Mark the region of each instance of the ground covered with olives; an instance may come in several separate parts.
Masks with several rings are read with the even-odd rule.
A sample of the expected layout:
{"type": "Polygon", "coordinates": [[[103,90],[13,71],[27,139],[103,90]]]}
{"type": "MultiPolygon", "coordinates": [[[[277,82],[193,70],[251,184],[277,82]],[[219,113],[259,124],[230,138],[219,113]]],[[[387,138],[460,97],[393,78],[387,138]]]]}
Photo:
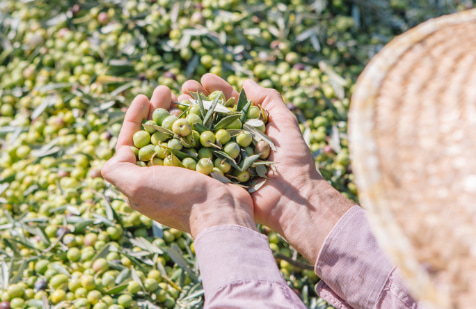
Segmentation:
{"type": "MultiPolygon", "coordinates": [[[[238,90],[249,77],[263,86],[278,89],[295,115],[321,173],[332,185],[351,199],[358,201],[347,146],[347,112],[355,80],[369,59],[394,36],[424,20],[448,12],[473,7],[469,1],[345,0],[292,0],[279,2],[267,0],[180,0],[24,1],[2,0],[0,7],[0,308],[200,308],[203,304],[203,294],[191,236],[158,224],[130,209],[122,195],[102,179],[99,169],[112,156],[125,111],[134,97],[139,94],[150,96],[157,85],[166,85],[179,95],[181,85],[188,79],[198,79],[207,72],[218,74],[238,90]]],[[[245,114],[239,102],[219,102],[207,120],[208,109],[201,110],[199,103],[169,111],[159,110],[134,140],[139,164],[164,164],[181,165],[252,188],[255,184],[239,173],[248,170],[250,178],[265,175],[264,167],[273,168],[272,163],[259,163],[267,160],[268,146],[256,140],[266,123],[266,113],[251,106],[245,114]],[[219,123],[231,116],[237,119],[225,125],[219,123]],[[230,113],[220,113],[218,109],[230,108],[230,113]]],[[[309,308],[327,308],[328,304],[316,295],[314,288],[318,280],[309,264],[275,232],[261,226],[261,232],[266,234],[284,278],[309,308]]],[[[217,94],[201,100],[212,102],[221,96],[217,94]]]]}

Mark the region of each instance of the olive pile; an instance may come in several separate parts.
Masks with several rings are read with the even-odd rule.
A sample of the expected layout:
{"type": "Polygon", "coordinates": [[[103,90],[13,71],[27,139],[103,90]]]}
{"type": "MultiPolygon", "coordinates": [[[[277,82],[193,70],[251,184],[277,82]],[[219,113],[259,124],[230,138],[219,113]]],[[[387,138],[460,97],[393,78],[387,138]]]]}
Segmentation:
{"type": "Polygon", "coordinates": [[[235,98],[226,99],[222,92],[216,90],[207,97],[201,94],[192,94],[195,99],[178,102],[179,109],[171,110],[172,114],[161,108],[154,110],[152,119],[143,124],[144,129],[133,134],[133,150],[137,157],[139,166],[162,165],[184,167],[213,177],[225,183],[248,184],[256,177],[266,177],[267,167],[274,162],[266,161],[272,148],[276,149],[273,143],[265,134],[265,125],[267,121],[267,113],[247,100],[245,92],[242,91],[238,100],[235,105],[235,98]]]}
{"type": "MultiPolygon", "coordinates": [[[[369,59],[395,35],[424,20],[455,9],[470,8],[470,1],[382,0],[355,1],[347,0],[287,0],[278,2],[270,0],[149,0],[27,1],[1,0],[0,5],[0,308],[200,308],[203,304],[203,293],[190,235],[160,225],[131,209],[122,194],[103,180],[99,170],[112,156],[126,108],[137,94],[151,96],[157,85],[167,85],[177,95],[186,79],[198,79],[207,72],[218,74],[238,90],[249,77],[263,86],[277,89],[295,114],[321,174],[348,197],[357,200],[347,145],[347,112],[355,79],[369,59]]],[[[205,110],[200,109],[198,98],[167,112],[179,119],[175,129],[169,121],[157,122],[166,112],[157,110],[155,122],[144,126],[153,146],[137,152],[139,164],[181,165],[210,174],[218,179],[256,189],[265,169],[274,167],[266,158],[268,145],[259,140],[268,115],[251,105],[245,116],[243,103],[225,101],[216,93],[208,98],[201,98],[205,110]],[[214,112],[206,119],[211,104],[217,96],[222,103],[217,102],[214,112]],[[226,117],[237,118],[220,129],[215,128],[226,117]],[[218,111],[231,108],[227,114],[218,111]]],[[[327,308],[327,304],[315,294],[314,287],[318,279],[296,251],[274,232],[262,226],[261,231],[266,234],[284,277],[309,308],[327,308]]],[[[143,137],[138,137],[139,147],[144,145],[143,137]]]]}

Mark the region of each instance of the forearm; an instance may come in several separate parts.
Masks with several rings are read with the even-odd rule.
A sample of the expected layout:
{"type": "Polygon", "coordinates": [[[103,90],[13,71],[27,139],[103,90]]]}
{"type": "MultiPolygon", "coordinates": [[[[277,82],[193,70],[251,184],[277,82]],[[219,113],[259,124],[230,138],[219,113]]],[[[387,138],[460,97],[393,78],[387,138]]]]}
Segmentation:
{"type": "Polygon", "coordinates": [[[297,250],[314,265],[323,244],[326,238],[340,219],[354,204],[332,187],[328,182],[317,176],[313,179],[309,181],[295,197],[290,198],[282,213],[278,218],[276,225],[276,230],[297,250]]]}

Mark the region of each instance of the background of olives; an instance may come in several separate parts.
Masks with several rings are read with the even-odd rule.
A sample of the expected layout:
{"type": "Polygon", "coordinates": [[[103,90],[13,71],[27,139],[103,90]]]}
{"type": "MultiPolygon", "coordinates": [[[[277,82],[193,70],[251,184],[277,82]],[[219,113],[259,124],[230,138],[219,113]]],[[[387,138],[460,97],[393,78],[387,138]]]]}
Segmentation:
{"type": "MultiPolygon", "coordinates": [[[[304,136],[324,177],[349,198],[357,200],[348,153],[346,131],[349,101],[356,78],[370,58],[394,36],[431,17],[473,7],[472,1],[342,0],[240,1],[236,0],[174,1],[165,0],[31,1],[2,0],[0,7],[0,308],[115,308],[199,308],[204,300],[191,238],[179,231],[162,226],[131,210],[120,193],[101,178],[100,168],[112,155],[125,110],[135,94],[151,95],[157,84],[167,85],[179,94],[180,85],[189,78],[197,79],[206,72],[218,74],[239,90],[245,78],[253,78],[262,85],[278,89],[298,118],[304,136]]],[[[268,235],[271,246],[284,277],[309,308],[328,308],[327,304],[314,293],[314,286],[319,280],[305,261],[275,233],[263,227],[262,232],[268,235]]]]}

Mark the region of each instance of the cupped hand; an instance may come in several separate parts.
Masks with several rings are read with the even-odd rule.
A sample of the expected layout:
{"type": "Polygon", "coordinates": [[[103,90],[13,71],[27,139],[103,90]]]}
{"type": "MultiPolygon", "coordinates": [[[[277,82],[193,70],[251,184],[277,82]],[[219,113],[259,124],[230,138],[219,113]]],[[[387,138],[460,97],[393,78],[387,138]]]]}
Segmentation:
{"type": "Polygon", "coordinates": [[[150,119],[153,110],[160,107],[168,110],[171,106],[172,99],[177,100],[171,93],[170,89],[164,86],[160,86],[155,90],[150,102],[145,95],[138,95],[127,110],[116,148],[116,155],[107,162],[102,169],[102,174],[105,179],[116,187],[126,196],[131,207],[158,222],[191,233],[194,238],[203,230],[214,225],[234,224],[256,229],[253,219],[252,200],[245,190],[237,186],[222,183],[208,176],[181,167],[160,166],[140,167],[136,165],[136,158],[131,148],[133,144],[132,137],[135,132],[139,131],[143,120],[150,119]]]}
{"type": "MultiPolygon", "coordinates": [[[[248,99],[268,111],[269,117],[266,133],[272,140],[276,147],[276,151],[272,151],[269,159],[276,162],[274,171],[270,169],[267,182],[256,192],[252,194],[254,205],[255,218],[257,222],[265,224],[281,234],[304,255],[311,261],[315,260],[320,247],[326,236],[340,217],[352,204],[329,185],[322,177],[316,169],[313,157],[303,138],[296,118],[287,107],[278,91],[262,87],[251,80],[247,80],[243,86],[248,99]],[[321,229],[313,234],[316,226],[321,229]]],[[[239,95],[237,91],[224,80],[212,74],[205,74],[201,80],[201,84],[195,81],[188,81],[183,85],[182,90],[185,94],[198,91],[208,93],[218,90],[222,91],[227,98],[232,96],[237,99],[239,95]]]]}

